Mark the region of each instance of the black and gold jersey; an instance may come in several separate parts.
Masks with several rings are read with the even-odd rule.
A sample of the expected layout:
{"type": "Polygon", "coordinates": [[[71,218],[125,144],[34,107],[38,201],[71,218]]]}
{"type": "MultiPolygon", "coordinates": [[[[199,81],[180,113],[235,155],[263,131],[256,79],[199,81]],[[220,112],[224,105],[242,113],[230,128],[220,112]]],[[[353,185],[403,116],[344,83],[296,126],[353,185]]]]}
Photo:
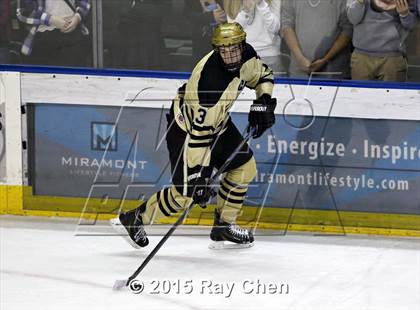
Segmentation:
{"type": "Polygon", "coordinates": [[[233,74],[224,68],[220,55],[216,52],[212,51],[200,60],[194,69],[188,81],[180,90],[173,104],[173,111],[175,119],[179,127],[187,132],[183,156],[188,168],[204,166],[209,166],[211,157],[211,147],[217,136],[223,132],[229,118],[229,111],[245,86],[255,90],[257,99],[264,94],[272,95],[273,85],[273,71],[262,62],[251,45],[246,44],[242,55],[243,63],[239,71],[233,74]]]}

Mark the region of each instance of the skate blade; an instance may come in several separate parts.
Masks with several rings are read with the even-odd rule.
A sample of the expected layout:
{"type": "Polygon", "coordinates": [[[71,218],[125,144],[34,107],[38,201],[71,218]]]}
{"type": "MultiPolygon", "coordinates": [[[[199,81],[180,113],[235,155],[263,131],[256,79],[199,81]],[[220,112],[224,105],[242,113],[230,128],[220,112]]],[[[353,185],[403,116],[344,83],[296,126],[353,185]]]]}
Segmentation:
{"type": "Polygon", "coordinates": [[[235,243],[228,241],[212,241],[209,245],[209,249],[215,250],[234,249],[240,249],[249,248],[254,246],[254,243],[241,244],[235,243]]]}
{"type": "Polygon", "coordinates": [[[128,235],[128,233],[127,231],[120,221],[118,217],[117,218],[111,219],[110,222],[111,225],[116,232],[122,237],[133,247],[137,249],[141,249],[141,247],[134,242],[128,235]]]}

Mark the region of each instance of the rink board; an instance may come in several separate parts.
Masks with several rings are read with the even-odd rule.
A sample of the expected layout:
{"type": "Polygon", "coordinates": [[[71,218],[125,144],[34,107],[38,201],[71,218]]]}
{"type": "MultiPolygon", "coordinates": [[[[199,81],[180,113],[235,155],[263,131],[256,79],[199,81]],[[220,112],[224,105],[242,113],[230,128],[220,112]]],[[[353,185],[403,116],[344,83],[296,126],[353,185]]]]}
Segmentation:
{"type": "MultiPolygon", "coordinates": [[[[275,126],[258,140],[253,140],[250,145],[254,151],[258,169],[257,176],[250,187],[245,205],[258,207],[287,208],[406,214],[420,215],[417,196],[420,185],[420,171],[418,167],[420,152],[420,123],[415,121],[381,120],[318,117],[314,119],[312,125],[304,130],[296,130],[286,122],[300,123],[309,121],[299,117],[278,115],[275,126]],[[414,159],[404,155],[404,150],[414,150],[414,159]],[[371,145],[381,145],[380,149],[371,145]]],[[[170,186],[170,165],[165,139],[167,109],[103,107],[70,105],[39,104],[28,108],[31,121],[29,127],[33,129],[28,139],[33,142],[29,147],[30,166],[29,173],[34,195],[66,197],[79,197],[137,200],[151,195],[163,187],[170,186]]],[[[232,118],[242,132],[247,125],[247,113],[233,113],[232,118]]],[[[65,208],[60,211],[80,211],[80,207],[75,206],[73,210],[65,208]]],[[[42,206],[27,206],[36,209],[42,206]]]]}
{"type": "MultiPolygon", "coordinates": [[[[338,232],[343,231],[350,232],[415,235],[420,231],[420,150],[420,93],[418,89],[381,88],[320,85],[307,86],[281,83],[275,85],[274,93],[278,99],[276,125],[260,139],[250,142],[257,161],[258,174],[251,186],[241,219],[245,223],[263,228],[306,230],[338,232]]],[[[165,115],[178,86],[182,84],[183,79],[123,78],[96,76],[33,74],[25,73],[18,77],[21,89],[18,98],[26,108],[21,121],[22,139],[26,141],[27,150],[22,150],[22,183],[7,180],[6,184],[0,187],[1,213],[41,215],[78,216],[82,213],[89,218],[108,218],[120,208],[127,209],[135,207],[139,199],[170,183],[168,156],[164,138],[166,122],[165,115]],[[136,96],[149,87],[155,89],[140,100],[136,96]]],[[[247,115],[253,94],[245,90],[234,107],[232,116],[240,131],[246,126],[247,115]]],[[[191,224],[211,224],[212,207],[206,210],[195,209],[187,222],[191,224]]],[[[12,112],[5,113],[8,117],[13,116],[12,112]]]]}

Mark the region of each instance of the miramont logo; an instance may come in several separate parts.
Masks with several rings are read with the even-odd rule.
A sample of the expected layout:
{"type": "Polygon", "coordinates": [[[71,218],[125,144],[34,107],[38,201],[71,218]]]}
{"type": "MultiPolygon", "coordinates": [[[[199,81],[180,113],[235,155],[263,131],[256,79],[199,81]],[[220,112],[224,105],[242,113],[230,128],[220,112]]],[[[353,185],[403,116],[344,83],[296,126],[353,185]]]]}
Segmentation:
{"type": "Polygon", "coordinates": [[[97,122],[91,122],[91,149],[97,151],[106,151],[104,150],[113,151],[118,151],[118,128],[115,123],[97,122]]]}

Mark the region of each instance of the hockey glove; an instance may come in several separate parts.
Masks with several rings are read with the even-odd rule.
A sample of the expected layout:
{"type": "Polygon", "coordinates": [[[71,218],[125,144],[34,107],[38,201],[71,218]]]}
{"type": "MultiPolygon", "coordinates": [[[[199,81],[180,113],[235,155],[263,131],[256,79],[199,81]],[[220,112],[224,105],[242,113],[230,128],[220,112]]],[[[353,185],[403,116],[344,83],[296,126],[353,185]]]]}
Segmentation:
{"type": "Polygon", "coordinates": [[[207,167],[205,167],[200,169],[200,172],[192,174],[188,178],[188,183],[194,203],[198,204],[202,207],[205,207],[209,200],[214,196],[214,192],[210,186],[209,186],[208,182],[210,178],[212,169],[207,167]]]}
{"type": "Polygon", "coordinates": [[[259,99],[255,100],[251,106],[250,111],[248,117],[249,124],[249,128],[255,128],[254,135],[253,133],[253,138],[258,138],[268,129],[274,125],[275,121],[275,116],[274,112],[276,107],[276,98],[272,98],[267,94],[263,94],[259,99]]]}
{"type": "Polygon", "coordinates": [[[210,187],[209,185],[208,187],[208,179],[202,178],[201,177],[196,179],[192,179],[190,183],[193,189],[193,194],[192,196],[194,203],[198,204],[202,207],[205,208],[205,207],[208,202],[212,197],[212,191],[210,187]]]}

